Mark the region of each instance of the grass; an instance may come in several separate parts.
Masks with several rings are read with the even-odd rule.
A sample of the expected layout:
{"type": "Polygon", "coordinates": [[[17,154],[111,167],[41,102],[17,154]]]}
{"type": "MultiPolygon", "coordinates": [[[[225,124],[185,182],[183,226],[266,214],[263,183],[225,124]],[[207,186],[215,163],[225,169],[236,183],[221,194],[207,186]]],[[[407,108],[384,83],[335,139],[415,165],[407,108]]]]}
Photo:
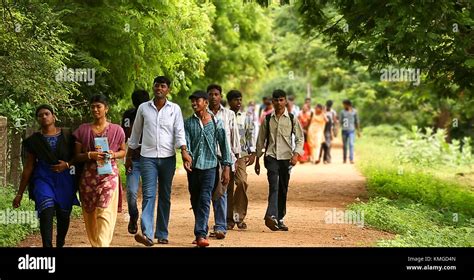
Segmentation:
{"type": "Polygon", "coordinates": [[[420,168],[407,164],[400,165],[395,160],[397,148],[394,144],[394,139],[387,137],[363,137],[356,143],[356,150],[359,157],[357,167],[367,177],[367,186],[370,197],[369,201],[364,203],[357,203],[350,206],[351,209],[363,211],[365,225],[396,234],[395,240],[380,240],[378,246],[409,247],[474,247],[474,193],[471,184],[454,175],[460,170],[452,168],[420,168]]]}
{"type": "Polygon", "coordinates": [[[382,197],[377,197],[372,199],[367,203],[359,203],[350,205],[350,209],[364,213],[364,223],[378,229],[396,234],[395,240],[382,240],[378,242],[378,246],[391,247],[474,247],[474,220],[468,216],[447,211],[441,212],[424,204],[402,199],[396,200],[392,200],[382,197]]]}
{"type": "Polygon", "coordinates": [[[30,234],[39,231],[39,221],[36,216],[34,202],[28,199],[27,194],[23,197],[20,208],[14,209],[12,207],[12,202],[16,194],[16,190],[10,186],[0,188],[0,247],[12,247],[16,245],[30,234]],[[15,216],[21,215],[18,213],[28,213],[28,220],[15,219],[15,216]]]}

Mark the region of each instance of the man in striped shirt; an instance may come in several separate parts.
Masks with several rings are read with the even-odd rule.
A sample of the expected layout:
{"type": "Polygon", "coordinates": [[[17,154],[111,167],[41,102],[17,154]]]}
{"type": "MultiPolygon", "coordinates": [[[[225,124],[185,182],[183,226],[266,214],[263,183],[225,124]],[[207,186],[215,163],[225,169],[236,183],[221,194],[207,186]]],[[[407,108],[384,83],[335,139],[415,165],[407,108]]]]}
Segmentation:
{"type": "Polygon", "coordinates": [[[195,242],[199,248],[209,246],[209,242],[207,238],[208,230],[208,222],[212,192],[215,186],[216,170],[219,159],[217,153],[217,147],[219,147],[222,157],[219,163],[223,166],[222,177],[222,184],[227,186],[229,179],[230,167],[232,163],[231,158],[230,151],[222,121],[218,120],[208,109],[208,103],[209,95],[203,91],[196,91],[190,97],[194,114],[186,120],[184,125],[187,145],[191,159],[183,161],[188,177],[188,186],[191,197],[191,203],[195,219],[195,228],[194,226],[195,242]]]}
{"type": "MultiPolygon", "coordinates": [[[[230,147],[232,163],[231,172],[235,171],[234,163],[235,163],[241,151],[238,127],[236,123],[236,117],[234,112],[221,105],[222,97],[222,89],[220,85],[212,84],[207,87],[207,92],[209,95],[209,108],[216,118],[222,121],[228,143],[230,147]]],[[[212,200],[215,224],[211,236],[220,239],[225,239],[227,228],[227,221],[230,217],[227,217],[227,185],[222,185],[216,182],[216,190],[214,193],[212,200]]],[[[218,156],[221,156],[221,152],[218,148],[218,156]]]]}

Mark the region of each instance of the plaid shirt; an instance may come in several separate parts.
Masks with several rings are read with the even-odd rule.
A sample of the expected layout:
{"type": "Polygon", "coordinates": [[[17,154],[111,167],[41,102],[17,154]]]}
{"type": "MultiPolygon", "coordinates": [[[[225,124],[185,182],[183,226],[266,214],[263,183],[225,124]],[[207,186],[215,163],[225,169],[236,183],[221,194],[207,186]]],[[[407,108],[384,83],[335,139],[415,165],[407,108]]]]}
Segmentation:
{"type": "Polygon", "coordinates": [[[231,166],[232,162],[229,145],[226,138],[226,134],[221,120],[215,118],[213,114],[209,112],[214,118],[205,125],[201,121],[195,114],[194,114],[184,122],[187,147],[193,162],[192,163],[192,167],[197,169],[204,170],[214,168],[216,167],[218,158],[216,153],[217,149],[217,143],[222,154],[221,164],[225,166],[231,166]],[[214,120],[217,125],[217,129],[215,128],[214,120]]]}
{"type": "Polygon", "coordinates": [[[254,133],[255,127],[252,115],[240,112],[237,112],[236,116],[238,129],[239,130],[240,140],[241,151],[240,158],[244,157],[256,151],[256,138],[254,133]]]}

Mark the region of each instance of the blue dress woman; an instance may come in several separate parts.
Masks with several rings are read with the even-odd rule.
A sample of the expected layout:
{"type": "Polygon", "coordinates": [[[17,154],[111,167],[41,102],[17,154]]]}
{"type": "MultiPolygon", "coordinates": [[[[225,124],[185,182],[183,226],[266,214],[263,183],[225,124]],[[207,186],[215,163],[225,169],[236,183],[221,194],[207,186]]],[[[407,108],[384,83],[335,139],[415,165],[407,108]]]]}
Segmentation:
{"type": "Polygon", "coordinates": [[[69,130],[58,128],[55,125],[56,117],[52,108],[47,105],[40,105],[36,111],[36,118],[41,127],[40,132],[37,132],[23,141],[23,144],[27,153],[27,157],[20,184],[17,194],[13,201],[13,208],[19,207],[26,187],[28,186],[29,197],[35,201],[35,208],[38,213],[40,221],[40,230],[42,239],[43,247],[52,247],[53,223],[53,219],[56,214],[57,220],[57,228],[56,247],[63,247],[69,226],[71,210],[73,205],[80,205],[76,195],[76,189],[75,169],[72,162],[74,141],[69,130]]]}

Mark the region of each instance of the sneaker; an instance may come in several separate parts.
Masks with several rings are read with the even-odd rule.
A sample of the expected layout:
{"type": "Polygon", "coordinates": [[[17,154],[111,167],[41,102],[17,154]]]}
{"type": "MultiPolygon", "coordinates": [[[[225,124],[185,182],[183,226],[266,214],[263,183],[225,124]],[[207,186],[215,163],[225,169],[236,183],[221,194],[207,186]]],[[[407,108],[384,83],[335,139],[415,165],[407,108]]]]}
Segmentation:
{"type": "Polygon", "coordinates": [[[270,230],[275,231],[279,230],[278,226],[278,222],[274,216],[268,217],[269,216],[265,217],[265,224],[270,230]]]}

